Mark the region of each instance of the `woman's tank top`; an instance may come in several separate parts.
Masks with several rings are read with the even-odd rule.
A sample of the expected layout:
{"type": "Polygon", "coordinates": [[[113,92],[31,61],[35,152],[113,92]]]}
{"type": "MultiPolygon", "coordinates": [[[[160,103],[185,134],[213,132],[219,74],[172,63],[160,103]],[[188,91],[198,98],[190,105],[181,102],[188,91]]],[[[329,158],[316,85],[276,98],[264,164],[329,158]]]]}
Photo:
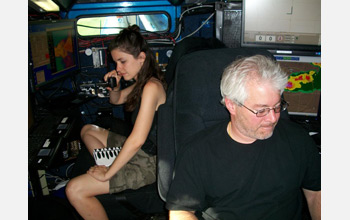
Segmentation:
{"type": "MultiPolygon", "coordinates": [[[[157,123],[158,113],[156,110],[154,117],[150,131],[147,138],[145,142],[141,148],[142,150],[151,155],[156,155],[157,153],[157,123]]],[[[140,106],[140,102],[132,113],[131,118],[131,120],[133,125],[135,124],[136,118],[138,114],[140,106]]]]}

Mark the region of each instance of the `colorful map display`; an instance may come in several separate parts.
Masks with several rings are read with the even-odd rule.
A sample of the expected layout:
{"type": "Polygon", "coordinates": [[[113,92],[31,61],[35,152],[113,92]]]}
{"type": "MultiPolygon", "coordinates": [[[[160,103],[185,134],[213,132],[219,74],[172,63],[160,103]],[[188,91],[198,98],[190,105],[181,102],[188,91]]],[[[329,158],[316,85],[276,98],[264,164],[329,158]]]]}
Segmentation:
{"type": "Polygon", "coordinates": [[[284,96],[285,100],[289,103],[288,112],[295,115],[317,116],[319,109],[321,93],[321,63],[293,62],[289,62],[283,61],[279,62],[283,70],[287,72],[289,76],[288,82],[284,92],[284,96]]]}
{"type": "Polygon", "coordinates": [[[288,81],[288,83],[285,89],[286,91],[295,92],[299,92],[310,93],[315,91],[316,90],[321,90],[321,63],[312,63],[312,65],[319,67],[319,70],[313,70],[297,72],[290,74],[288,81]]]}
{"type": "Polygon", "coordinates": [[[53,36],[53,41],[55,54],[56,64],[56,69],[58,73],[62,70],[66,69],[75,65],[74,61],[73,50],[73,45],[72,36],[70,30],[60,30],[55,32],[53,36]]]}

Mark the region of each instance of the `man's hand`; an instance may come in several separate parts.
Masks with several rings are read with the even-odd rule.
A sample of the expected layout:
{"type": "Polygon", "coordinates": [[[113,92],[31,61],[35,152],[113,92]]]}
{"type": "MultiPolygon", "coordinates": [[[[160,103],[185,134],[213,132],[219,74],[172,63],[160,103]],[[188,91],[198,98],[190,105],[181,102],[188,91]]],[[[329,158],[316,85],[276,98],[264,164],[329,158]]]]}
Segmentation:
{"type": "Polygon", "coordinates": [[[197,220],[197,217],[193,214],[196,212],[192,211],[188,211],[174,210],[170,210],[169,213],[169,219],[172,220],[197,220]]]}

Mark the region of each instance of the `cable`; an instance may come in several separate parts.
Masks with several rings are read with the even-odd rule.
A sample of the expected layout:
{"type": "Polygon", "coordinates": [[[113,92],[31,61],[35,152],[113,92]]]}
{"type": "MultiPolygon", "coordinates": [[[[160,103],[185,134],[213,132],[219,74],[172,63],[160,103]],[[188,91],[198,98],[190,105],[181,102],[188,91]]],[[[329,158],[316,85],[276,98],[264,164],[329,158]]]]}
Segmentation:
{"type": "Polygon", "coordinates": [[[184,14],[191,10],[192,10],[200,8],[207,8],[205,7],[209,8],[213,8],[215,6],[211,5],[198,5],[200,6],[195,6],[187,9],[183,12],[182,12],[180,16],[179,21],[181,21],[184,14]]]}
{"type": "Polygon", "coordinates": [[[123,29],[126,27],[106,27],[104,26],[100,27],[102,26],[98,27],[92,26],[87,25],[77,24],[77,26],[88,28],[97,29],[101,29],[99,30],[104,29],[123,29]]]}
{"type": "Polygon", "coordinates": [[[54,13],[49,13],[47,14],[42,15],[34,14],[28,14],[28,16],[30,21],[41,20],[61,20],[62,18],[58,14],[54,13]]]}
{"type": "Polygon", "coordinates": [[[58,176],[47,173],[44,174],[44,175],[49,178],[55,178],[55,184],[57,180],[62,181],[66,180],[58,176]]]}
{"type": "Polygon", "coordinates": [[[74,165],[76,164],[74,163],[70,164],[66,169],[66,177],[68,177],[68,172],[69,168],[70,168],[74,165]]]}
{"type": "MultiPolygon", "coordinates": [[[[174,33],[178,33],[177,34],[174,38],[173,36],[168,34],[166,35],[161,33],[148,31],[144,29],[140,29],[148,43],[157,44],[170,44],[174,45],[177,43],[177,39],[179,38],[181,34],[182,20],[185,14],[189,12],[197,9],[208,8],[212,8],[215,6],[211,5],[198,5],[187,9],[181,13],[179,20],[179,24],[177,28],[174,33]]],[[[115,36],[108,36],[110,37],[99,38],[95,38],[91,40],[87,40],[79,39],[79,47],[83,47],[87,48],[92,46],[92,44],[99,43],[105,44],[104,43],[104,41],[108,41],[114,39],[115,36]]],[[[87,25],[77,24],[77,26],[95,29],[123,29],[126,27],[96,27],[87,25]]],[[[196,31],[185,37],[193,36],[191,35],[195,34],[203,25],[201,25],[196,31]]],[[[212,14],[208,20],[213,16],[212,14]]],[[[129,21],[127,20],[128,24],[130,25],[129,21]]],[[[182,40],[178,41],[179,42],[182,40]]]]}
{"type": "Polygon", "coordinates": [[[213,13],[202,23],[200,27],[195,30],[195,31],[179,40],[176,42],[178,43],[185,39],[186,38],[191,36],[201,29],[206,23],[206,22],[212,18],[215,14],[215,12],[213,13]]]}
{"type": "MultiPolygon", "coordinates": [[[[181,26],[182,19],[185,13],[186,13],[191,10],[194,10],[200,8],[212,8],[215,6],[211,5],[200,5],[198,6],[192,7],[185,10],[185,11],[181,13],[179,20],[178,33],[176,37],[175,38],[176,41],[180,36],[181,32],[181,28],[182,24],[181,26]]],[[[196,31],[198,31],[197,29],[196,31]]],[[[215,15],[215,12],[214,13],[215,15]]]]}
{"type": "Polygon", "coordinates": [[[109,37],[98,38],[94,38],[90,40],[86,40],[79,38],[78,45],[79,43],[79,47],[86,47],[84,48],[90,47],[93,45],[91,44],[96,44],[101,42],[104,43],[104,41],[109,41],[114,39],[116,37],[114,36],[107,36],[109,37]]]}

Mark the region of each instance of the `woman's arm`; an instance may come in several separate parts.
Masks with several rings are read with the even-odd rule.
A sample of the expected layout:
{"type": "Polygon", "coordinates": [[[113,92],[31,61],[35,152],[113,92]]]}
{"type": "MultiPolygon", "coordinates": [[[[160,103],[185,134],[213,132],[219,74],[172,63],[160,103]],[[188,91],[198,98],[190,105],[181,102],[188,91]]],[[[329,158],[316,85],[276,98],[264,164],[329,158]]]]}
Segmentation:
{"type": "Polygon", "coordinates": [[[121,87],[120,84],[121,76],[118,75],[116,69],[105,74],[104,79],[106,81],[108,81],[108,78],[112,77],[116,78],[116,87],[112,89],[113,88],[107,87],[107,90],[111,91],[110,92],[110,103],[115,105],[124,104],[126,101],[127,97],[134,88],[135,86],[135,84],[132,85],[122,90],[119,88],[121,87]]]}
{"type": "Polygon", "coordinates": [[[116,105],[124,104],[126,101],[127,97],[133,89],[135,86],[135,84],[132,85],[122,90],[120,90],[120,84],[117,84],[117,88],[116,86],[113,90],[110,90],[110,103],[116,105]]]}
{"type": "Polygon", "coordinates": [[[122,149],[111,166],[108,171],[103,174],[92,174],[95,172],[91,172],[90,174],[101,181],[107,181],[119,171],[136,153],[139,150],[146,140],[150,131],[152,125],[155,112],[158,108],[158,106],[164,103],[166,95],[162,85],[154,80],[150,80],[144,87],[142,95],[140,109],[136,119],[135,124],[131,133],[125,142],[122,149]]]}

